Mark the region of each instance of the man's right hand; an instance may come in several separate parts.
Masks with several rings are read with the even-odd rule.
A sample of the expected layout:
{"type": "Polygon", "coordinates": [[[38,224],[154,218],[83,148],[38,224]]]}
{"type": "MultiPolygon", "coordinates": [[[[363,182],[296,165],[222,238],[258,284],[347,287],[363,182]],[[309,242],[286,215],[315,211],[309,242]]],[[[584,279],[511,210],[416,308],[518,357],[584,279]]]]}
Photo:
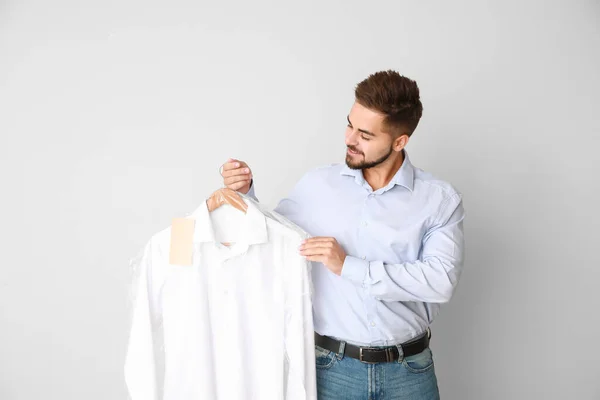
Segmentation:
{"type": "Polygon", "coordinates": [[[222,167],[221,172],[224,184],[227,188],[247,194],[250,189],[252,178],[252,172],[248,165],[242,161],[230,158],[222,167]]]}

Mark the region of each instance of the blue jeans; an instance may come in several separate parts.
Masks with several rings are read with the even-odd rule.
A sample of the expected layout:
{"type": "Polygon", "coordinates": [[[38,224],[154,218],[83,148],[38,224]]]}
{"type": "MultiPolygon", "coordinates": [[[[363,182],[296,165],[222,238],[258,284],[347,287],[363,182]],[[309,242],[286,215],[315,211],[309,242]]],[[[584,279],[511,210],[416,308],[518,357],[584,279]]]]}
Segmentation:
{"type": "Polygon", "coordinates": [[[429,347],[422,352],[396,361],[373,364],[364,363],[356,359],[315,346],[318,400],[439,400],[439,393],[432,355],[429,347]]]}

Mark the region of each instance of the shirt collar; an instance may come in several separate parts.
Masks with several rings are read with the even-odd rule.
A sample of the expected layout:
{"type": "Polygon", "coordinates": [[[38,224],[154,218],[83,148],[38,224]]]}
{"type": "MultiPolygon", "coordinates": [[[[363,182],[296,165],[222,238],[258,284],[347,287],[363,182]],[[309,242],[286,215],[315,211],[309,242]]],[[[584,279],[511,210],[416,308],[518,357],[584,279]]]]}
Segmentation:
{"type": "MultiPolygon", "coordinates": [[[[245,244],[250,245],[259,244],[268,242],[268,234],[265,216],[253,202],[250,198],[245,195],[238,192],[240,196],[248,206],[246,213],[243,218],[243,223],[239,226],[240,232],[240,238],[245,244]]],[[[194,231],[194,243],[207,242],[215,242],[214,230],[206,200],[190,215],[196,220],[194,231]]],[[[236,209],[232,209],[231,212],[242,212],[236,209]]]]}
{"type": "MultiPolygon", "coordinates": [[[[391,187],[395,185],[403,186],[413,192],[414,184],[414,167],[411,163],[407,152],[403,148],[404,160],[401,166],[391,180],[387,187],[391,187]]],[[[345,163],[339,173],[343,175],[353,176],[356,182],[362,185],[366,183],[363,175],[362,170],[351,169],[345,163]]]]}

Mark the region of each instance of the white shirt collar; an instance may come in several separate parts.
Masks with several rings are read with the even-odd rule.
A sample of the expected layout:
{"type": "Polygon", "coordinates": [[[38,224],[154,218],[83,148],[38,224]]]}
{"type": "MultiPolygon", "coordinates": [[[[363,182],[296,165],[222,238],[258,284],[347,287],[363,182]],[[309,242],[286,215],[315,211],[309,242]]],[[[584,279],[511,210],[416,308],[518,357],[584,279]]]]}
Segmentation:
{"type": "MultiPolygon", "coordinates": [[[[242,194],[239,194],[248,206],[246,213],[242,219],[243,223],[239,227],[239,242],[248,245],[260,244],[268,242],[268,235],[265,217],[258,207],[254,205],[250,199],[242,194]]],[[[211,242],[215,242],[215,238],[214,229],[206,201],[204,201],[191,215],[196,221],[194,232],[194,243],[211,242]]],[[[242,212],[227,204],[225,204],[220,207],[230,208],[232,212],[240,213],[242,212]]]]}

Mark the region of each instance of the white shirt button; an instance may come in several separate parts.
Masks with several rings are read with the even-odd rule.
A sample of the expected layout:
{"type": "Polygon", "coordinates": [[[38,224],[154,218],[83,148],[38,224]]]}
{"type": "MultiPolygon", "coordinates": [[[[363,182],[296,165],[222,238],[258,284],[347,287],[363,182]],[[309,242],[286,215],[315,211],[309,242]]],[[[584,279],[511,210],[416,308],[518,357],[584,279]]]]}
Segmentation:
{"type": "Polygon", "coordinates": [[[365,260],[366,258],[366,256],[362,256],[362,259],[365,260]]]}
{"type": "Polygon", "coordinates": [[[371,321],[370,325],[374,327],[376,325],[375,322],[371,321]]]}

